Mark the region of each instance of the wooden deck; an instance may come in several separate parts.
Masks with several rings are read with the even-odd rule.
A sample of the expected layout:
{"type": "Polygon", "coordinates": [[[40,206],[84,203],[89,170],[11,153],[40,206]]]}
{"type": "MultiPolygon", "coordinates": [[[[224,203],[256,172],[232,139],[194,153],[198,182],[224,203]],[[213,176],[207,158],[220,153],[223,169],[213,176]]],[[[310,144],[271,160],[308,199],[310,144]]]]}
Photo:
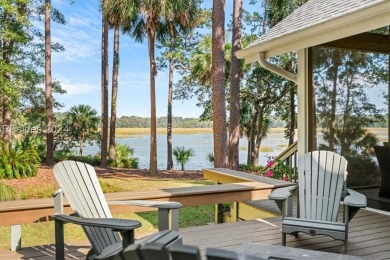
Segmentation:
{"type": "MultiPolygon", "coordinates": [[[[281,245],[281,234],[280,230],[281,218],[277,217],[263,220],[242,221],[242,222],[219,224],[212,224],[205,226],[186,228],[179,231],[181,235],[184,243],[199,246],[203,253],[206,247],[212,247],[236,250],[245,242],[259,242],[277,245],[281,245]]],[[[390,259],[390,213],[383,212],[384,214],[367,210],[361,210],[355,217],[350,224],[349,243],[349,255],[360,256],[369,259],[390,259]]],[[[309,235],[301,234],[297,239],[292,236],[288,236],[288,246],[301,248],[318,250],[338,253],[343,252],[343,242],[335,240],[329,237],[321,236],[310,237],[309,235]]],[[[11,252],[7,250],[0,251],[0,259],[54,259],[54,248],[51,244],[47,246],[41,246],[25,248],[17,252],[11,252]]],[[[67,259],[85,259],[85,255],[89,249],[87,241],[80,243],[67,245],[67,259]]]]}
{"type": "MultiPolygon", "coordinates": [[[[236,250],[245,242],[259,242],[277,245],[281,245],[281,233],[280,229],[281,217],[262,220],[257,220],[189,228],[181,230],[182,237],[185,244],[197,245],[203,250],[207,247],[213,247],[236,250]]],[[[349,243],[349,255],[360,256],[369,259],[390,259],[390,215],[379,214],[365,210],[361,210],[355,217],[350,224],[349,243]]],[[[327,252],[339,253],[343,252],[343,242],[324,236],[318,236],[312,237],[305,234],[300,234],[297,240],[294,236],[287,236],[287,245],[291,247],[319,250],[327,252]]]]}

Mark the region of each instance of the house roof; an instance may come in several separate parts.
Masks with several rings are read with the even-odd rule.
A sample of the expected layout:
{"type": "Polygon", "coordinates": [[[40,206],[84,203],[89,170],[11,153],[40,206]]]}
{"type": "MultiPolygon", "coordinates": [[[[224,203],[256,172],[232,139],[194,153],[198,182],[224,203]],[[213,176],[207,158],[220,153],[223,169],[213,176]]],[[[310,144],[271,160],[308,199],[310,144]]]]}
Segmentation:
{"type": "Polygon", "coordinates": [[[257,53],[263,52],[269,57],[296,50],[309,47],[343,38],[375,29],[390,25],[390,0],[310,0],[296,10],[246,48],[236,53],[239,58],[245,58],[246,62],[249,63],[256,61],[257,53]]]}

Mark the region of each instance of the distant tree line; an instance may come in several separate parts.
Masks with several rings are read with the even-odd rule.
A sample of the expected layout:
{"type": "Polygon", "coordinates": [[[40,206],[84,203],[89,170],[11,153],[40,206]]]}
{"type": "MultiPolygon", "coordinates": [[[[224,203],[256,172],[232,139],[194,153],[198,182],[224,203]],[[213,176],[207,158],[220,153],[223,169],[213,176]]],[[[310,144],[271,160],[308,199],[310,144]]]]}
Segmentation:
{"type": "MultiPolygon", "coordinates": [[[[146,118],[134,116],[123,116],[119,118],[118,117],[116,123],[116,127],[121,128],[150,128],[150,118],[146,118]]],[[[192,118],[172,117],[173,126],[176,128],[212,128],[212,122],[208,121],[200,121],[199,118],[192,118]]],[[[167,117],[159,117],[156,121],[156,126],[160,128],[167,127],[167,117]]]]}
{"type": "MultiPolygon", "coordinates": [[[[150,128],[150,118],[145,117],[129,116],[121,116],[123,117],[117,118],[116,127],[121,128],[150,128]]],[[[202,121],[198,118],[191,118],[173,117],[173,126],[176,128],[212,128],[212,121],[202,121]]],[[[271,128],[284,128],[287,122],[280,117],[271,115],[269,118],[269,124],[271,128]]],[[[367,127],[387,128],[387,115],[379,115],[381,118],[381,120],[373,122],[373,123],[367,127]]],[[[157,128],[163,128],[167,127],[167,117],[158,117],[157,120],[157,128]]],[[[340,115],[337,117],[341,119],[342,115],[340,115]]]]}

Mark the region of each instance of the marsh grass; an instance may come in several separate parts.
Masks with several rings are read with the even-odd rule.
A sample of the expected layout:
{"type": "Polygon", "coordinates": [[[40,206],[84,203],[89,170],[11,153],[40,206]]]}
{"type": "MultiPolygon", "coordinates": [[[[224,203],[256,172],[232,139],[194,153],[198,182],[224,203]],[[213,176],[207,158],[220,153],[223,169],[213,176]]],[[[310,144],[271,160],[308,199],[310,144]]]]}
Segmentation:
{"type": "Polygon", "coordinates": [[[273,152],[273,148],[269,146],[261,146],[260,148],[260,152],[273,152]]]}
{"type": "MultiPolygon", "coordinates": [[[[151,133],[149,128],[116,128],[116,135],[123,138],[127,136],[136,135],[142,135],[151,133]]],[[[173,128],[173,134],[196,134],[211,133],[213,132],[212,128],[173,128]]],[[[165,128],[157,128],[157,133],[160,134],[165,134],[167,133],[167,129],[165,128]]]]}
{"type": "MultiPolygon", "coordinates": [[[[149,128],[116,128],[116,134],[119,138],[123,138],[127,136],[134,135],[142,135],[151,133],[149,128]]],[[[173,134],[196,134],[213,133],[213,129],[211,128],[173,128],[173,134]]],[[[283,128],[271,128],[269,133],[282,133],[286,130],[283,128]]],[[[167,133],[167,129],[165,128],[157,128],[157,133],[160,134],[165,134],[167,133]]]]}

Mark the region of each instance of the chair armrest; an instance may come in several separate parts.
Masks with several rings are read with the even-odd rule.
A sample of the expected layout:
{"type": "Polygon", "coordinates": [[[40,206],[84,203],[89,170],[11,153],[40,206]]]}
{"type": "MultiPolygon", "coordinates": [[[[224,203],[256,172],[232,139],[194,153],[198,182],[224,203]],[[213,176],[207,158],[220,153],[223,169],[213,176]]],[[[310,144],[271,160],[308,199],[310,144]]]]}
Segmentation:
{"type": "Polygon", "coordinates": [[[61,189],[57,189],[57,190],[53,192],[52,196],[55,197],[59,194],[63,192],[62,191],[61,189]]]}
{"type": "Polygon", "coordinates": [[[55,235],[56,255],[56,259],[64,259],[64,223],[71,223],[83,226],[89,226],[94,227],[107,228],[111,229],[116,232],[120,232],[122,237],[122,247],[124,248],[131,244],[134,244],[135,240],[134,235],[134,229],[140,227],[141,225],[140,221],[108,218],[84,218],[72,216],[61,214],[54,214],[53,217],[55,221],[55,235]]]}
{"type": "Polygon", "coordinates": [[[143,200],[127,200],[125,201],[107,201],[109,205],[130,205],[146,207],[151,207],[158,208],[159,231],[166,230],[179,230],[179,208],[181,208],[182,204],[178,202],[161,201],[143,200]]]}
{"type": "Polygon", "coordinates": [[[142,200],[127,200],[125,201],[107,201],[108,204],[115,205],[130,205],[146,207],[151,207],[161,209],[177,209],[181,208],[182,204],[178,202],[168,202],[162,201],[142,200]]]}
{"type": "Polygon", "coordinates": [[[84,226],[89,226],[96,227],[109,228],[115,231],[121,232],[125,231],[132,230],[141,226],[141,225],[140,221],[109,218],[84,218],[66,215],[64,214],[54,214],[53,217],[56,220],[58,220],[65,223],[70,223],[79,225],[84,226]]]}
{"type": "Polygon", "coordinates": [[[298,188],[297,184],[296,186],[291,186],[287,187],[279,188],[275,190],[269,195],[268,196],[269,199],[274,200],[285,200],[291,196],[292,196],[293,191],[294,191],[298,188]]]}
{"type": "Polygon", "coordinates": [[[348,207],[352,207],[365,208],[367,205],[367,201],[366,196],[362,194],[350,189],[346,189],[347,195],[344,199],[344,204],[348,206],[348,207]]]}
{"type": "Polygon", "coordinates": [[[63,201],[63,193],[61,189],[57,189],[52,195],[54,198],[54,213],[62,214],[64,213],[63,206],[64,208],[63,201]]]}

